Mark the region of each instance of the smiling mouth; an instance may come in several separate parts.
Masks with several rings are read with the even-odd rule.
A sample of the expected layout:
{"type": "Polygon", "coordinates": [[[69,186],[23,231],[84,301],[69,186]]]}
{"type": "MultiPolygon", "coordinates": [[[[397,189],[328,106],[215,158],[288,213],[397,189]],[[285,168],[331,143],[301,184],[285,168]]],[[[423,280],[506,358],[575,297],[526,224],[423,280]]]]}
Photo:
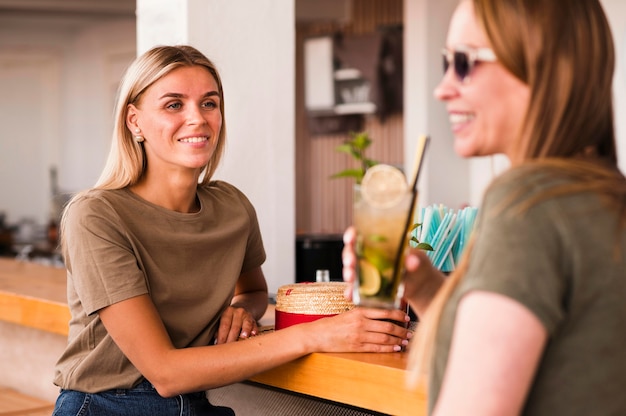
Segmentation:
{"type": "Polygon", "coordinates": [[[474,120],[475,116],[473,114],[463,113],[465,114],[455,113],[453,114],[449,114],[449,119],[451,124],[458,124],[467,123],[474,120]]]}
{"type": "Polygon", "coordinates": [[[191,137],[180,139],[177,141],[184,143],[199,143],[208,141],[208,137],[204,136],[199,136],[197,137],[191,137]]]}

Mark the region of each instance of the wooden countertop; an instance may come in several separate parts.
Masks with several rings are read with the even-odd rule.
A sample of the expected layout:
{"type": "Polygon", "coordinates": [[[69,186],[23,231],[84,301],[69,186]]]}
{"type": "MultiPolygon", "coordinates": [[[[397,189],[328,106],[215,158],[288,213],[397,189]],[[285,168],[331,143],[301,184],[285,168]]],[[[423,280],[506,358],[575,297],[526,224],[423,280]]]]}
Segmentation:
{"type": "Polygon", "coordinates": [[[251,381],[291,391],[392,415],[403,415],[422,416],[426,415],[427,399],[424,386],[419,386],[414,390],[408,390],[405,383],[407,353],[313,353],[253,377],[251,381]]]}
{"type": "MultiPolygon", "coordinates": [[[[346,353],[340,354],[314,353],[255,376],[250,381],[265,385],[392,415],[413,415],[418,416],[426,414],[426,395],[423,385],[411,392],[405,386],[407,353],[370,354],[366,353],[346,353]]],[[[66,300],[66,273],[64,269],[0,258],[0,320],[6,321],[67,336],[70,315],[66,300]]],[[[266,324],[273,319],[271,307],[261,323],[266,324]]]]}
{"type": "Polygon", "coordinates": [[[0,320],[6,321],[67,336],[70,313],[67,305],[66,288],[66,273],[65,269],[58,268],[4,258],[0,258],[0,320]]]}

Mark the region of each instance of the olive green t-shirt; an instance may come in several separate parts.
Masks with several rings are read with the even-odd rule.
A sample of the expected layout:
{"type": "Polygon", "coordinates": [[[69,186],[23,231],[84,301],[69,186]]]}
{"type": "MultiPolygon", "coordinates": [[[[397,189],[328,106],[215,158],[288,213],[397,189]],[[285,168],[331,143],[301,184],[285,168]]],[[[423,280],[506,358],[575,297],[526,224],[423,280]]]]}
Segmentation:
{"type": "Polygon", "coordinates": [[[523,304],[543,323],[549,338],[523,411],[523,415],[604,415],[626,415],[626,271],[626,230],[620,229],[615,213],[608,210],[597,195],[588,193],[552,198],[536,204],[523,214],[514,211],[510,203],[511,195],[517,195],[517,201],[526,201],[549,187],[569,181],[543,172],[529,174],[514,169],[502,175],[486,193],[477,224],[475,245],[470,255],[470,267],[445,308],[436,342],[430,389],[430,409],[436,403],[447,362],[457,305],[463,295],[473,290],[489,291],[507,296],[523,304]]]}
{"type": "Polygon", "coordinates": [[[88,392],[97,392],[117,388],[131,388],[141,380],[142,376],[123,354],[106,331],[97,312],[106,306],[143,294],[149,294],[157,309],[173,343],[178,348],[208,345],[212,343],[221,314],[231,301],[236,282],[241,273],[260,266],[266,258],[255,211],[246,197],[234,187],[224,182],[215,181],[198,187],[197,194],[201,209],[195,213],[179,213],[151,204],[126,189],[114,190],[92,190],[69,207],[64,238],[68,241],[64,253],[67,270],[67,290],[71,316],[67,348],[57,363],[54,383],[62,388],[88,392]]]}

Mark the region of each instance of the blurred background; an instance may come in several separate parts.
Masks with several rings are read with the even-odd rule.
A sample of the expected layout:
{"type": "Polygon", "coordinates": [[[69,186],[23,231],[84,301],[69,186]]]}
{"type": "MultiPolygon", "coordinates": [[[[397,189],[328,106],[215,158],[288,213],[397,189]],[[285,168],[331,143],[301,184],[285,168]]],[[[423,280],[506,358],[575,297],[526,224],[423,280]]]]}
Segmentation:
{"type": "MultiPolygon", "coordinates": [[[[216,176],[240,186],[257,208],[268,253],[266,269],[271,290],[295,280],[312,280],[317,268],[331,269],[331,279],[338,280],[341,234],[351,222],[352,179],[330,179],[332,174],[355,165],[352,159],[335,148],[349,138],[350,131],[366,131],[373,140],[367,157],[403,168],[413,162],[414,138],[427,132],[433,138],[420,184],[420,206],[441,203],[454,208],[479,204],[485,184],[507,164],[495,157],[469,162],[454,156],[445,108],[432,98],[432,90],[441,77],[440,51],[455,0],[272,0],[231,2],[226,0],[0,0],[0,85],[4,100],[0,100],[0,255],[42,258],[61,266],[55,248],[58,221],[63,205],[73,193],[94,185],[109,150],[114,98],[121,75],[137,54],[158,43],[192,43],[215,61],[224,79],[229,134],[226,160],[216,176]]],[[[616,80],[616,107],[622,160],[626,152],[625,107],[626,4],[621,0],[603,0],[614,30],[619,56],[616,80]]]]}

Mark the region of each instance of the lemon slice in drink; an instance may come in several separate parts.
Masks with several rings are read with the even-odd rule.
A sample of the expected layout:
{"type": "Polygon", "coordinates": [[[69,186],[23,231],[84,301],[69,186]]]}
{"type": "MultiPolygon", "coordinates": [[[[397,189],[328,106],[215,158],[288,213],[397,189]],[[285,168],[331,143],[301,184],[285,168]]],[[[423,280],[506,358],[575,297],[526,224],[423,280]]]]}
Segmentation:
{"type": "Polygon", "coordinates": [[[375,295],[379,291],[381,284],[381,278],[380,274],[376,268],[372,264],[365,260],[360,260],[359,263],[360,272],[359,291],[362,295],[368,296],[375,295]]]}
{"type": "Polygon", "coordinates": [[[378,164],[368,169],[363,178],[361,184],[361,194],[364,200],[370,205],[376,208],[381,209],[392,207],[399,203],[404,197],[408,191],[408,185],[404,174],[398,169],[392,166],[384,164],[378,164]]]}

